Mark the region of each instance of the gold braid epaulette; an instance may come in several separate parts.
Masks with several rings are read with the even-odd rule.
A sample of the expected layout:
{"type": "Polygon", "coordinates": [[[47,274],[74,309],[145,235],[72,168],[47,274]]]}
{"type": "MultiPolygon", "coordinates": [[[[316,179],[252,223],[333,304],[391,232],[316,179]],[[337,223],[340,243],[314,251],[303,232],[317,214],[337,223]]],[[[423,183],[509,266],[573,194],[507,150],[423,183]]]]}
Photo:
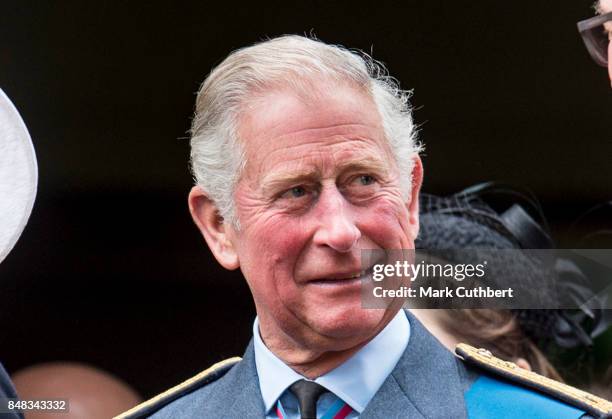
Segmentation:
{"type": "Polygon", "coordinates": [[[572,405],[582,408],[588,412],[598,415],[612,414],[612,402],[565,384],[520,367],[513,363],[494,357],[491,352],[485,349],[479,349],[463,343],[459,343],[455,349],[456,354],[466,362],[481,368],[496,375],[500,375],[511,381],[517,382],[523,385],[552,396],[572,405]]]}
{"type": "Polygon", "coordinates": [[[170,399],[178,393],[202,381],[219,370],[230,366],[242,360],[240,357],[233,357],[219,362],[181,383],[150,399],[113,418],[114,419],[124,419],[136,417],[140,417],[138,413],[147,409],[156,404],[163,402],[168,399],[170,399]]]}

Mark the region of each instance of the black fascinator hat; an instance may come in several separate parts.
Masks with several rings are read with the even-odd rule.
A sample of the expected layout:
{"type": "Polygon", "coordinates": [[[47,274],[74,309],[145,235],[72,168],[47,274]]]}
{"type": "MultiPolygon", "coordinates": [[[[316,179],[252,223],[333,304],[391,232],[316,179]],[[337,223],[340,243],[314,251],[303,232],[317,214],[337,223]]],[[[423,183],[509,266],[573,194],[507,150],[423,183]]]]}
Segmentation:
{"type": "MultiPolygon", "coordinates": [[[[534,195],[528,191],[495,183],[489,182],[476,185],[453,195],[444,197],[422,194],[420,200],[420,231],[416,243],[416,249],[443,250],[446,260],[458,262],[455,249],[554,249],[554,244],[540,206],[534,195]]],[[[579,266],[572,260],[556,257],[551,264],[551,275],[563,294],[576,300],[576,309],[513,309],[523,332],[536,343],[545,345],[551,342],[564,348],[592,345],[593,339],[607,330],[612,321],[610,310],[604,310],[605,304],[592,296],[592,292],[588,285],[589,281],[579,266]],[[589,305],[580,303],[589,300],[589,305]]],[[[497,264],[509,270],[517,264],[497,264]]],[[[530,269],[532,275],[538,275],[537,270],[530,269]]]]}

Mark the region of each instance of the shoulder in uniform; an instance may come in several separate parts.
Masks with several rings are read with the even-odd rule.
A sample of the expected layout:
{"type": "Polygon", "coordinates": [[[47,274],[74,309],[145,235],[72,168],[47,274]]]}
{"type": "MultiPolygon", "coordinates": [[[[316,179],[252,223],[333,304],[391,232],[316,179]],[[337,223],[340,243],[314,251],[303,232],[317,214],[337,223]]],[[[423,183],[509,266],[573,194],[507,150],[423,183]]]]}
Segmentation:
{"type": "Polygon", "coordinates": [[[522,368],[513,363],[495,357],[487,349],[480,349],[461,343],[455,349],[456,354],[467,364],[483,373],[472,385],[465,395],[465,399],[470,418],[550,417],[558,419],[587,417],[604,418],[612,418],[612,403],[604,399],[522,368]]]}
{"type": "Polygon", "coordinates": [[[115,417],[114,419],[131,419],[147,417],[161,408],[184,395],[209,384],[224,376],[235,364],[242,360],[240,357],[233,357],[217,363],[187,380],[154,397],[115,417]]]}

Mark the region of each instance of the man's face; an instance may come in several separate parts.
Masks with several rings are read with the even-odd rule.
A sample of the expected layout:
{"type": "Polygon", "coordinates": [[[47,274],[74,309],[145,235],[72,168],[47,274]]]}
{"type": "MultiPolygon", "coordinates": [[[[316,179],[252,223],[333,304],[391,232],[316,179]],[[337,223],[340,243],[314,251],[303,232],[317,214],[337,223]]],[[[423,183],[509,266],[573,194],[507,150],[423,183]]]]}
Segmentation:
{"type": "Polygon", "coordinates": [[[240,138],[245,147],[247,165],[235,192],[236,208],[241,227],[239,231],[230,230],[229,236],[240,265],[253,294],[264,338],[281,334],[300,345],[321,349],[328,347],[338,350],[351,346],[375,335],[397,313],[398,307],[381,310],[366,310],[361,308],[360,291],[361,249],[412,249],[418,229],[418,193],[421,177],[421,165],[417,156],[401,156],[416,159],[411,198],[403,199],[400,184],[409,180],[399,178],[375,105],[369,96],[351,87],[333,85],[321,88],[315,99],[301,99],[290,91],[279,90],[267,93],[245,111],[239,125],[240,138]]]}

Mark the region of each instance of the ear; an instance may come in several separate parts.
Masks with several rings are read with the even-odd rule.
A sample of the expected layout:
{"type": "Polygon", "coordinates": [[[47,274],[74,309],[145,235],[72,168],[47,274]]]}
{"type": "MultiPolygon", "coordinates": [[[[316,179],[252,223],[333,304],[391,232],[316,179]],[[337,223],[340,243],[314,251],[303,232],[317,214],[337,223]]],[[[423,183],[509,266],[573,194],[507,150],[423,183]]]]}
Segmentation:
{"type": "Polygon", "coordinates": [[[417,237],[419,229],[419,194],[423,178],[423,167],[422,162],[419,156],[416,154],[412,157],[413,161],[413,167],[411,177],[411,191],[409,199],[406,203],[409,215],[409,225],[413,238],[417,237]]]}
{"type": "Polygon", "coordinates": [[[240,265],[238,255],[230,237],[236,234],[232,226],[224,222],[215,204],[204,192],[199,186],[194,186],[189,193],[188,200],[189,209],[193,220],[202,234],[210,249],[218,262],[225,268],[229,270],[237,269],[240,265]]]}

